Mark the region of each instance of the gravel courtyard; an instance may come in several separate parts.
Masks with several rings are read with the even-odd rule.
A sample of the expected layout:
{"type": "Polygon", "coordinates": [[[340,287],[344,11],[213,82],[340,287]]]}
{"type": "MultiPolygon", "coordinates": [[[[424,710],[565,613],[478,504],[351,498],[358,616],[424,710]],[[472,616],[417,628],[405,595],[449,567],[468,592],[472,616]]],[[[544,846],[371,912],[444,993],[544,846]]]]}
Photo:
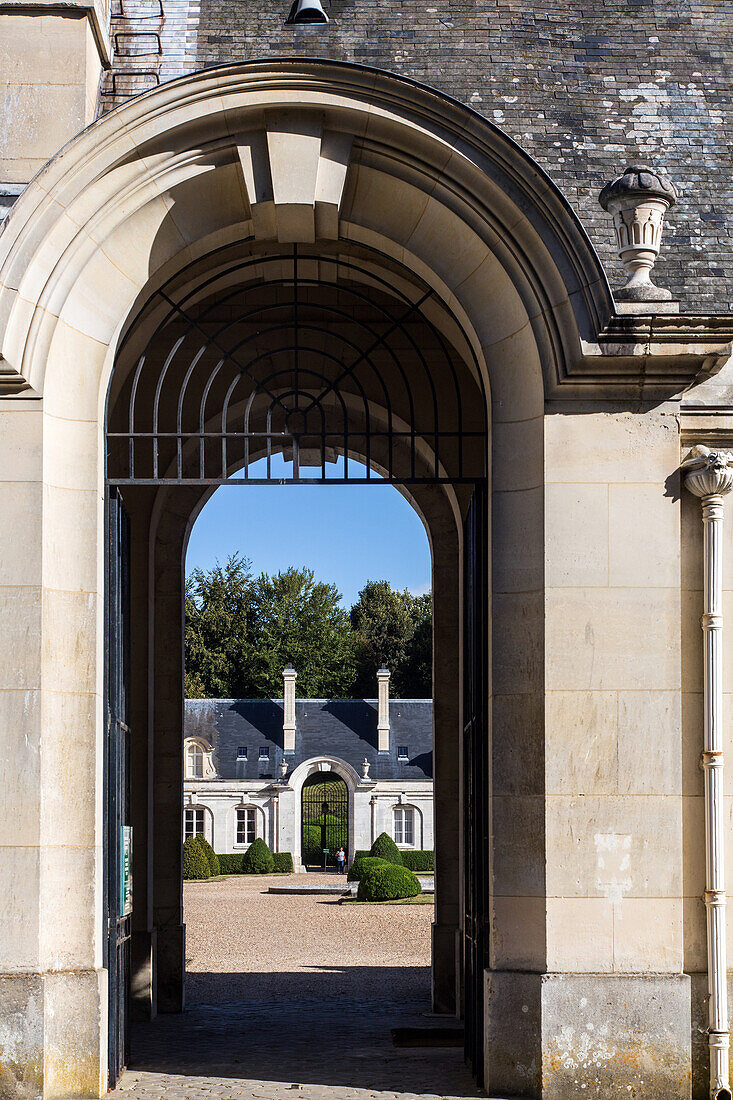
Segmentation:
{"type": "MultiPolygon", "coordinates": [[[[240,876],[218,881],[185,884],[186,900],[188,996],[191,1001],[217,1002],[266,997],[283,987],[288,996],[323,997],[345,996],[357,998],[386,996],[385,970],[393,974],[391,994],[399,1000],[417,999],[421,1004],[429,997],[432,905],[341,905],[337,897],[267,894],[268,884],[283,884],[283,877],[240,876]]],[[[334,883],[334,874],[311,874],[291,878],[294,883],[334,883]]]]}
{"type": "MultiPolygon", "coordinates": [[[[133,1029],[131,1065],[113,1096],[117,1100],[207,1100],[214,1096],[246,1100],[284,1100],[296,1094],[304,1100],[473,1100],[479,1095],[463,1065],[461,1049],[445,1047],[394,1048],[390,1029],[403,1025],[429,1027],[441,1022],[429,1016],[431,905],[341,905],[330,896],[268,895],[269,883],[283,884],[283,875],[272,878],[233,877],[220,881],[186,884],[184,892],[187,933],[187,1009],[183,1016],[164,1016],[133,1029]]],[[[333,881],[333,875],[308,875],[307,882],[333,881]]]]}

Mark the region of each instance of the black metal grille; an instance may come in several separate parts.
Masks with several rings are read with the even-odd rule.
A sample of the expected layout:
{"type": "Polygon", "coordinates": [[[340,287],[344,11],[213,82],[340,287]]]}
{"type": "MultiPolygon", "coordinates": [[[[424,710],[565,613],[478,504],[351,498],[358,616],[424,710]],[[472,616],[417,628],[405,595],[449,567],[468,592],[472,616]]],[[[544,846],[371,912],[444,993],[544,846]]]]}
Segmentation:
{"type": "Polygon", "coordinates": [[[119,493],[113,491],[107,496],[108,522],[106,629],[107,637],[106,658],[107,734],[105,749],[106,794],[104,818],[107,860],[104,950],[109,979],[109,1084],[113,1088],[126,1065],[129,1057],[130,959],[131,916],[121,913],[121,856],[122,828],[130,823],[130,791],[129,784],[130,732],[128,724],[130,665],[129,605],[130,601],[129,522],[119,493]]]}
{"type": "Polygon", "coordinates": [[[344,780],[327,772],[318,772],[306,779],[302,789],[302,861],[307,866],[335,866],[337,850],[342,846],[348,857],[349,833],[349,806],[348,789],[344,780]]]}
{"type": "Polygon", "coordinates": [[[461,355],[434,318],[444,309],[433,290],[412,274],[398,288],[379,275],[377,263],[299,251],[297,245],[285,253],[223,260],[214,273],[179,291],[180,278],[161,287],[142,311],[140,320],[153,330],[143,350],[132,357],[123,387],[109,404],[107,479],[116,484],[173,482],[195,484],[349,481],[431,482],[472,482],[485,477],[485,409],[476,362],[467,363],[471,345],[453,319],[452,332],[463,346],[461,355]],[[277,453],[293,464],[291,477],[273,476],[272,459],[277,453]],[[332,464],[339,455],[344,464],[335,471],[332,464]],[[463,399],[474,388],[476,401],[463,399]]]}

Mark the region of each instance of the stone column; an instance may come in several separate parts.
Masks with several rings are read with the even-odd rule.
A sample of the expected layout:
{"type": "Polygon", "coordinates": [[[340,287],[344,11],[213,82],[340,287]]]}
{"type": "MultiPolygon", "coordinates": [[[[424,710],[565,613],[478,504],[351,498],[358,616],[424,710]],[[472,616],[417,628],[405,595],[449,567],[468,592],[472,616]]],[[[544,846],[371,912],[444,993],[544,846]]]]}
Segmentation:
{"type": "Polygon", "coordinates": [[[702,445],[694,448],[682,465],[686,488],[701,500],[704,531],[704,606],[702,618],[704,666],[704,746],[703,753],[706,841],[705,863],[706,873],[705,899],[707,918],[710,1093],[712,1100],[729,1100],[731,1093],[729,1083],[729,1049],[730,1039],[727,1002],[726,919],[726,898],[724,877],[725,831],[723,796],[723,751],[722,548],[724,496],[733,488],[733,453],[712,451],[702,445]]]}
{"type": "Polygon", "coordinates": [[[295,749],[295,740],[296,720],[295,716],[296,684],[297,674],[293,666],[289,665],[283,670],[284,691],[283,745],[285,753],[293,753],[295,749]]]}
{"type": "Polygon", "coordinates": [[[385,666],[377,671],[378,697],[378,722],[377,727],[379,752],[388,752],[390,747],[389,693],[390,673],[385,666]]]}

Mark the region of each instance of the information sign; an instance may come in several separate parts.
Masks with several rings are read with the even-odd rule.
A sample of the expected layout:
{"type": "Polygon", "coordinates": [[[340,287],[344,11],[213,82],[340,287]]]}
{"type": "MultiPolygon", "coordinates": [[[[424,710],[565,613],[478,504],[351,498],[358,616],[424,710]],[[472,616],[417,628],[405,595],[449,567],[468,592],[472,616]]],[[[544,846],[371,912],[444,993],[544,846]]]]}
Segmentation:
{"type": "Polygon", "coordinates": [[[121,826],[120,847],[120,917],[126,917],[132,913],[132,826],[121,826]]]}

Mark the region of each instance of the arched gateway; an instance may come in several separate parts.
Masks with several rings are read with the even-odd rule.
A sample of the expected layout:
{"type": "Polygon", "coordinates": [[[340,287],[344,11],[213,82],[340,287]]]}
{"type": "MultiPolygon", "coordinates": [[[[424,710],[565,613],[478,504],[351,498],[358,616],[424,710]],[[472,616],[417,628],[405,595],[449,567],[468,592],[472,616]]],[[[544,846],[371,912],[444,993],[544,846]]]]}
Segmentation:
{"type": "Polygon", "coordinates": [[[690,382],[716,346],[671,317],[662,332],[616,313],[603,272],[577,219],[550,180],[498,129],[446,97],[383,73],[334,63],[277,62],[203,71],[135,99],[85,131],[49,163],[20,199],[0,240],[0,452],[13,491],[0,499],[4,544],[0,649],[5,655],[2,731],[17,781],[4,792],[3,819],[13,823],[0,869],[0,896],[12,899],[0,941],[6,1012],[0,1028],[0,1064],[45,1097],[100,1096],[124,1059],[128,996],[139,1015],[183,1008],[184,960],[180,873],[183,557],[190,526],[211,491],[225,479],[251,480],[253,461],[280,452],[293,459],[294,478],[325,479],[333,456],[355,457],[405,492],[426,523],[434,558],[436,907],[433,960],[434,1007],[465,1015],[467,1053],[491,1091],[567,1097],[593,1084],[684,1096],[691,1065],[690,981],[682,973],[700,914],[683,908],[681,807],[640,783],[632,761],[635,730],[658,727],[681,690],[675,675],[677,613],[667,580],[646,574],[640,602],[631,565],[616,554],[607,517],[651,509],[670,555],[679,558],[679,508],[664,503],[663,486],[679,462],[678,423],[663,404],[690,382]],[[126,915],[118,889],[123,827],[133,828],[134,909],[126,915]],[[589,721],[595,731],[595,770],[573,749],[589,721]],[[622,645],[644,622],[644,662],[622,645]],[[645,942],[634,942],[630,914],[645,922],[645,942]],[[643,829],[655,812],[665,817],[658,836],[643,829]]]}

